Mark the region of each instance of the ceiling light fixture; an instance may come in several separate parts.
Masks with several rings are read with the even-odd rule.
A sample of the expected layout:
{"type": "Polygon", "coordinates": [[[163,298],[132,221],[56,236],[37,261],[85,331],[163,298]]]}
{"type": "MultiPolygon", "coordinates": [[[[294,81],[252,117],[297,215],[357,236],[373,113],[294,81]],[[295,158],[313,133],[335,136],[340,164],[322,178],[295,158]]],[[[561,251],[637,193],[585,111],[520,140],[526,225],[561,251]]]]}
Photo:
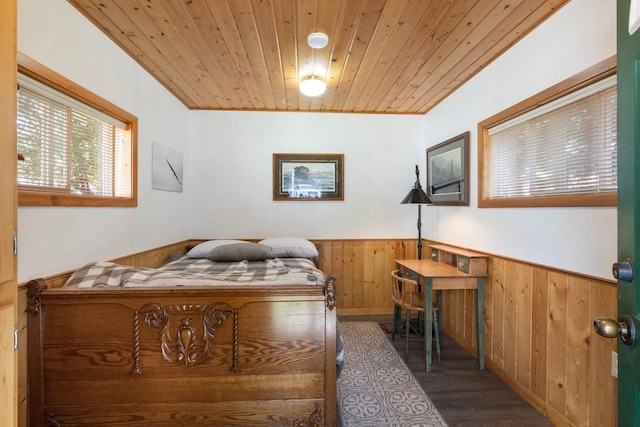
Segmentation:
{"type": "Polygon", "coordinates": [[[312,48],[316,49],[320,49],[325,47],[328,45],[329,39],[328,35],[324,33],[320,32],[315,32],[308,35],[307,40],[308,45],[312,48]]]}
{"type": "Polygon", "coordinates": [[[326,88],[326,83],[322,77],[311,74],[313,75],[308,75],[301,78],[299,85],[300,92],[304,95],[310,97],[316,97],[321,95],[325,92],[326,88]]]}

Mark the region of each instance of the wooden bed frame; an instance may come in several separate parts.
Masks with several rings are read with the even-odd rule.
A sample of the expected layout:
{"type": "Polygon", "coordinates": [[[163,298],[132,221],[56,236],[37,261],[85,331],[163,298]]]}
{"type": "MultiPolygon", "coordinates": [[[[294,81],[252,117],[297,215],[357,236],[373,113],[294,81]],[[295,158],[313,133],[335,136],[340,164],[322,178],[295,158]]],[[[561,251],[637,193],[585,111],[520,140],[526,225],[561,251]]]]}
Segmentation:
{"type": "Polygon", "coordinates": [[[265,288],[183,287],[155,289],[101,288],[85,290],[51,287],[41,278],[28,283],[28,366],[29,426],[117,425],[122,426],[242,425],[247,426],[336,426],[336,317],[334,280],[331,276],[325,286],[282,286],[265,288]]]}

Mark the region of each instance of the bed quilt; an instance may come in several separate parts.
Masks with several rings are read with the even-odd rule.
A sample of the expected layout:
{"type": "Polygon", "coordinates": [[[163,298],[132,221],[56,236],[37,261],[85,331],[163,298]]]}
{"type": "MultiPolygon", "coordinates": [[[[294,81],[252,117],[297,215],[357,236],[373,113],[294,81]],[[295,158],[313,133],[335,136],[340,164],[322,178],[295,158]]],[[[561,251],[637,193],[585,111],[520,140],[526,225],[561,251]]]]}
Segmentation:
{"type": "Polygon", "coordinates": [[[80,288],[103,287],[144,287],[179,286],[207,286],[216,285],[231,286],[298,285],[302,284],[315,285],[324,285],[326,277],[311,260],[302,258],[276,258],[263,261],[214,262],[206,258],[196,259],[184,257],[156,269],[128,266],[107,262],[95,262],[87,264],[73,273],[64,286],[80,288]]]}

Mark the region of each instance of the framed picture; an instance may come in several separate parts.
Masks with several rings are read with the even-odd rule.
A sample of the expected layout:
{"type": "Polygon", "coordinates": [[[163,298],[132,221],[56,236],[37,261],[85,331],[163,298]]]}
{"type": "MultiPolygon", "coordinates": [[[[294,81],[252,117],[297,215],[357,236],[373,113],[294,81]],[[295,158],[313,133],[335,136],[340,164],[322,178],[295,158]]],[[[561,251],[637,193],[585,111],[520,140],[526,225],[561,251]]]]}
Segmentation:
{"type": "Polygon", "coordinates": [[[426,150],[427,164],[427,194],[436,205],[456,205],[469,206],[469,147],[470,131],[463,133],[426,150]]]}
{"type": "Polygon", "coordinates": [[[152,144],[152,188],[155,189],[178,192],[182,192],[183,188],[183,154],[167,146],[154,141],[152,144]]]}
{"type": "Polygon", "coordinates": [[[313,201],[330,200],[335,201],[344,200],[343,191],[344,186],[343,177],[343,154],[291,154],[273,153],[273,200],[298,200],[313,201]]]}

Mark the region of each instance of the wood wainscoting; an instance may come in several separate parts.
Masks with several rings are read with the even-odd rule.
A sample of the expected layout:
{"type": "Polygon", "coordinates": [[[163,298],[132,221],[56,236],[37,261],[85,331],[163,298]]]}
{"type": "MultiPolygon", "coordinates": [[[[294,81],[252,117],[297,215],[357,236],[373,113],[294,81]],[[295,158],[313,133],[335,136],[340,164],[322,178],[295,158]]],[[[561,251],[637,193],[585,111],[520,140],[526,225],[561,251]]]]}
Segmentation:
{"type": "MultiPolygon", "coordinates": [[[[592,326],[593,319],[600,316],[617,318],[617,294],[615,282],[603,280],[489,254],[489,274],[485,286],[485,331],[486,365],[557,426],[615,426],[617,422],[617,380],[610,375],[612,353],[617,347],[617,341],[602,338],[595,333],[592,326]]],[[[336,297],[339,315],[380,315],[392,313],[390,273],[395,267],[394,259],[411,259],[417,256],[416,239],[364,239],[322,240],[313,240],[320,248],[320,268],[336,277],[336,297]]],[[[474,291],[452,290],[443,293],[442,321],[445,332],[471,353],[476,355],[474,291]]],[[[152,267],[158,266],[177,251],[182,251],[203,240],[190,240],[111,260],[124,264],[152,267]]],[[[19,425],[27,427],[26,412],[26,340],[21,340],[19,351],[19,425]]],[[[19,289],[20,335],[26,338],[26,286],[19,289]]],[[[46,279],[62,285],[71,272],[66,272],[46,279]]],[[[429,243],[448,243],[424,241],[423,254],[429,243]]],[[[480,252],[481,248],[462,248],[480,252]]]]}
{"type": "MultiPolygon", "coordinates": [[[[611,375],[612,352],[617,351],[617,341],[603,338],[596,334],[592,325],[595,318],[602,316],[617,318],[617,291],[614,283],[490,255],[489,276],[485,285],[485,349],[487,366],[555,424],[561,426],[617,426],[617,379],[611,375]]],[[[476,354],[475,332],[473,319],[475,314],[473,291],[448,291],[443,296],[442,319],[445,331],[470,352],[476,354]]]]}
{"type": "MultiPolygon", "coordinates": [[[[489,275],[485,284],[485,346],[487,366],[555,424],[561,426],[615,426],[617,422],[617,379],[611,376],[612,352],[617,351],[617,341],[602,338],[595,333],[592,325],[594,318],[602,316],[617,318],[617,283],[489,254],[489,275]]],[[[410,240],[321,240],[321,269],[336,276],[338,315],[392,314],[390,271],[395,267],[394,259],[416,258],[416,239],[410,240]]],[[[444,331],[471,353],[476,355],[474,290],[453,290],[443,292],[442,320],[444,331]]],[[[480,252],[479,248],[462,248],[480,252]]]]}

